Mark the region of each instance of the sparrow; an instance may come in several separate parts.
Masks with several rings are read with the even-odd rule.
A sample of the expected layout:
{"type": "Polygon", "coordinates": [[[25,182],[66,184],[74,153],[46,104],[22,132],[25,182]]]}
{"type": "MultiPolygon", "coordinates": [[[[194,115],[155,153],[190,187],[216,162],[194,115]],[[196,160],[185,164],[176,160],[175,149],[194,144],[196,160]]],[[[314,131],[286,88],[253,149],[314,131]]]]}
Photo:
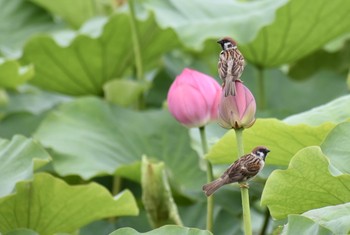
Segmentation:
{"type": "Polygon", "coordinates": [[[245,64],[244,58],[241,52],[237,49],[237,44],[231,37],[226,37],[216,42],[221,45],[222,49],[219,56],[218,68],[218,72],[220,77],[223,82],[222,85],[225,93],[225,97],[230,95],[235,96],[236,92],[235,87],[235,81],[239,81],[242,82],[240,78],[243,72],[245,64]]]}
{"type": "Polygon", "coordinates": [[[228,169],[223,173],[221,177],[203,186],[203,190],[207,197],[211,195],[222,186],[228,184],[236,182],[240,183],[240,186],[248,188],[248,184],[246,182],[250,180],[260,172],[263,168],[265,163],[265,159],[270,150],[263,146],[258,146],[253,149],[252,152],[243,156],[230,165],[228,169]]]}

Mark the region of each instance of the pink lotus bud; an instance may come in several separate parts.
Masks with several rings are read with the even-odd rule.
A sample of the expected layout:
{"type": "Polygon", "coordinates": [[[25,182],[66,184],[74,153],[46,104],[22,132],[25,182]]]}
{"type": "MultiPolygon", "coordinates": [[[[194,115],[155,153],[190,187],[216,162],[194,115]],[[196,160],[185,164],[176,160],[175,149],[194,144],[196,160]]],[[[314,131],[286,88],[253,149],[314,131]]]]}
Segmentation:
{"type": "Polygon", "coordinates": [[[235,81],[236,91],[236,96],[229,96],[225,97],[224,92],[221,96],[221,99],[219,105],[219,124],[223,127],[228,129],[232,128],[237,129],[244,128],[248,128],[252,126],[255,121],[256,105],[255,99],[253,95],[247,87],[243,85],[243,83],[239,81],[235,81]]]}
{"type": "Polygon", "coordinates": [[[185,68],[180,75],[177,76],[169,89],[167,98],[169,111],[175,118],[178,121],[182,124],[188,127],[200,127],[206,125],[209,121],[217,120],[218,114],[218,105],[221,93],[221,87],[214,79],[207,75],[191,69],[185,68]]]}

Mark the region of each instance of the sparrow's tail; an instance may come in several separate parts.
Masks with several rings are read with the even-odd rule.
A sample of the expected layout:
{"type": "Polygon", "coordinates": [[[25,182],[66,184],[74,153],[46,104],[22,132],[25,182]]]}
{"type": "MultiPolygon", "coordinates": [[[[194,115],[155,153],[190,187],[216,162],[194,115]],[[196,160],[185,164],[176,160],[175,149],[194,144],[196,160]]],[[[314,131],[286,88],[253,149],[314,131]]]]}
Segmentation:
{"type": "Polygon", "coordinates": [[[203,186],[202,188],[206,195],[206,196],[210,196],[211,195],[218,189],[225,184],[225,180],[221,179],[223,178],[219,178],[203,186]]]}
{"type": "Polygon", "coordinates": [[[225,84],[226,86],[224,87],[225,97],[230,96],[228,95],[235,96],[236,92],[235,83],[234,81],[230,81],[225,84]]]}

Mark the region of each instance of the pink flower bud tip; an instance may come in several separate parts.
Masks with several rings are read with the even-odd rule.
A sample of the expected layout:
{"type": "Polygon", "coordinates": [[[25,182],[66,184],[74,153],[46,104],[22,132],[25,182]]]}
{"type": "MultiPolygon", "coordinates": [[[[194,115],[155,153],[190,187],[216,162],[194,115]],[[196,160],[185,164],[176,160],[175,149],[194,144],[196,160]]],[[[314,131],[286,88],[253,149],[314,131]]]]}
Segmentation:
{"type": "Polygon", "coordinates": [[[185,68],[180,75],[177,76],[169,89],[167,98],[169,111],[175,118],[178,121],[186,127],[200,127],[205,125],[211,121],[217,120],[218,114],[218,105],[221,93],[221,87],[214,79],[207,75],[191,69],[185,68]]]}
{"type": "Polygon", "coordinates": [[[255,99],[253,95],[247,87],[243,85],[242,81],[235,81],[236,91],[236,96],[227,96],[226,98],[224,94],[221,95],[221,99],[219,105],[219,124],[223,127],[228,129],[232,128],[237,129],[244,128],[248,128],[252,126],[255,121],[256,105],[255,99]]]}

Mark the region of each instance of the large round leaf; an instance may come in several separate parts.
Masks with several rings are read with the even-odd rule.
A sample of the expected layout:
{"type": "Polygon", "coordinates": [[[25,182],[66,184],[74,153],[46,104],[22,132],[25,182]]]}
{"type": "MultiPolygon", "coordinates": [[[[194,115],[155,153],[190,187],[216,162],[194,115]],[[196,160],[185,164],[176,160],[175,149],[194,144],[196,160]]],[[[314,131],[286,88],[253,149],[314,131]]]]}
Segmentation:
{"type": "Polygon", "coordinates": [[[19,63],[17,61],[13,60],[8,60],[2,61],[1,57],[0,59],[0,87],[7,88],[15,88],[20,85],[32,78],[34,74],[33,66],[29,66],[21,67],[19,63]]]}
{"type": "Polygon", "coordinates": [[[147,235],[165,235],[163,234],[172,235],[208,235],[212,234],[211,232],[203,230],[201,230],[193,228],[189,228],[173,225],[167,225],[149,232],[143,233],[138,232],[135,230],[131,228],[122,228],[117,230],[109,235],[138,235],[142,234],[147,235]]]}
{"type": "Polygon", "coordinates": [[[19,48],[28,38],[36,33],[51,30],[57,28],[53,22],[53,18],[46,12],[44,10],[25,0],[14,0],[10,1],[4,0],[0,0],[0,44],[0,51],[7,53],[9,49],[12,50],[19,48]]]}
{"type": "Polygon", "coordinates": [[[287,217],[290,214],[297,214],[305,212],[312,209],[333,205],[343,204],[350,201],[350,174],[342,174],[338,176],[333,176],[329,169],[329,162],[326,156],[324,155],[319,147],[314,146],[302,149],[292,159],[287,170],[277,170],[272,173],[268,179],[262,195],[262,204],[267,205],[273,217],[279,219],[287,217]]]}
{"type": "MultiPolygon", "coordinates": [[[[198,158],[195,152],[190,148],[190,140],[187,129],[181,126],[165,111],[155,111],[139,112],[123,109],[95,98],[84,98],[63,105],[57,110],[48,115],[34,136],[45,146],[52,149],[54,158],[53,164],[58,173],[62,175],[77,174],[86,179],[103,174],[113,174],[118,168],[132,164],[141,160],[142,155],[153,157],[165,162],[172,178],[187,189],[198,191],[205,180],[205,174],[199,168],[198,158]]],[[[133,175],[139,175],[139,167],[135,168],[127,170],[133,175]]]]}
{"type": "Polygon", "coordinates": [[[350,203],[345,203],[343,204],[334,206],[330,206],[305,212],[303,215],[304,216],[313,220],[322,226],[330,230],[335,234],[348,234],[350,230],[350,213],[349,215],[350,207],[350,203]]]}
{"type": "Polygon", "coordinates": [[[321,147],[323,151],[329,158],[332,165],[341,172],[344,173],[350,174],[350,147],[349,143],[350,135],[350,122],[345,122],[347,123],[342,123],[338,125],[331,131],[322,144],[321,147]]]}
{"type": "MultiPolygon", "coordinates": [[[[65,34],[58,35],[54,38],[50,36],[38,36],[29,41],[25,46],[23,58],[25,62],[34,64],[36,73],[31,83],[42,88],[72,95],[83,95],[88,94],[103,95],[103,84],[108,81],[116,78],[120,78],[126,71],[134,66],[133,47],[131,37],[130,16],[127,14],[118,14],[109,18],[108,21],[99,19],[93,20],[83,26],[80,33],[69,37],[65,34]]],[[[175,47],[178,43],[175,33],[171,30],[161,30],[155,23],[154,19],[151,16],[147,19],[138,21],[139,34],[142,39],[140,46],[142,49],[142,61],[145,68],[149,68],[157,64],[161,56],[165,51],[175,47]]]]}
{"type": "Polygon", "coordinates": [[[46,92],[35,87],[31,86],[22,86],[14,91],[7,91],[8,98],[8,102],[4,105],[0,105],[0,114],[7,115],[15,113],[19,113],[23,112],[33,114],[40,114],[52,108],[56,105],[70,100],[70,98],[66,96],[61,95],[54,93],[46,92]]]}
{"type": "MultiPolygon", "coordinates": [[[[256,123],[251,128],[244,130],[243,135],[245,153],[249,153],[255,147],[261,145],[267,146],[271,151],[266,160],[267,164],[278,165],[283,165],[287,166],[293,155],[303,148],[309,146],[316,145],[320,145],[328,133],[336,125],[331,123],[326,123],[316,127],[301,124],[299,125],[289,125],[276,119],[257,119],[256,123]]],[[[231,130],[220,139],[213,147],[208,154],[207,157],[213,164],[223,163],[232,163],[237,157],[236,138],[234,130],[231,130]]]]}
{"type": "Polygon", "coordinates": [[[288,223],[284,228],[282,233],[280,234],[285,235],[306,234],[328,235],[332,235],[333,233],[329,230],[322,226],[318,224],[314,221],[309,218],[299,215],[293,215],[293,214],[288,216],[288,223]]]}
{"type": "Polygon", "coordinates": [[[216,1],[214,2],[209,0],[203,1],[199,0],[185,1],[167,0],[165,1],[145,1],[145,7],[155,13],[157,21],[165,28],[170,27],[174,29],[184,44],[191,48],[197,49],[201,49],[205,40],[212,38],[218,38],[226,36],[231,36],[242,42],[249,42],[254,38],[261,27],[270,24],[274,19],[276,9],[288,2],[284,0],[274,1],[266,1],[244,2],[225,0],[216,1]]]}
{"type": "Polygon", "coordinates": [[[32,176],[34,170],[42,166],[52,159],[47,152],[37,143],[31,139],[27,139],[22,136],[15,136],[10,140],[0,139],[0,197],[4,196],[12,192],[14,188],[16,183],[21,180],[30,179],[32,176]]]}
{"type": "Polygon", "coordinates": [[[91,183],[87,185],[73,186],[69,186],[63,181],[45,173],[35,174],[33,181],[25,181],[19,182],[16,186],[16,194],[10,195],[4,198],[0,199],[0,232],[5,233],[18,228],[29,228],[43,235],[51,235],[58,232],[71,232],[92,221],[103,218],[115,216],[138,215],[138,209],[134,197],[129,191],[125,191],[119,194],[114,199],[105,188],[95,183],[91,183]]]}
{"type": "Polygon", "coordinates": [[[350,95],[346,95],[338,98],[324,105],[319,106],[305,112],[287,117],[284,121],[285,122],[292,125],[301,124],[307,124],[312,126],[316,126],[328,122],[339,123],[350,119],[350,109],[348,108],[350,105],[350,95]]]}
{"type": "Polygon", "coordinates": [[[38,233],[32,230],[28,229],[15,229],[17,230],[13,230],[3,235],[39,235],[38,233]]]}
{"type": "Polygon", "coordinates": [[[246,58],[251,62],[261,67],[273,67],[292,62],[297,60],[315,51],[330,41],[345,33],[349,32],[350,26],[350,2],[339,0],[330,1],[326,0],[311,1],[297,0],[290,0],[287,4],[277,10],[275,21],[271,24],[262,28],[255,39],[250,43],[240,47],[246,58]]]}
{"type": "Polygon", "coordinates": [[[56,1],[34,0],[30,0],[33,2],[42,7],[46,9],[52,13],[61,17],[75,27],[78,27],[88,19],[96,15],[102,11],[102,1],[95,1],[77,0],[73,1],[67,0],[56,1]]]}
{"type": "Polygon", "coordinates": [[[349,67],[350,53],[350,41],[347,41],[344,45],[339,51],[333,52],[329,52],[325,50],[319,50],[299,60],[295,63],[293,63],[289,69],[288,74],[292,78],[300,80],[305,79],[322,70],[331,70],[336,72],[340,74],[344,74],[348,71],[349,67]]]}
{"type": "Polygon", "coordinates": [[[231,36],[241,42],[247,43],[253,39],[261,27],[270,24],[274,19],[276,10],[288,1],[282,0],[277,1],[273,0],[248,2],[243,2],[227,0],[214,1],[206,0],[179,1],[173,0],[148,0],[144,2],[144,6],[154,12],[157,20],[164,28],[169,27],[173,28],[185,45],[198,50],[202,48],[205,40],[212,38],[218,39],[220,37],[231,36]]]}

